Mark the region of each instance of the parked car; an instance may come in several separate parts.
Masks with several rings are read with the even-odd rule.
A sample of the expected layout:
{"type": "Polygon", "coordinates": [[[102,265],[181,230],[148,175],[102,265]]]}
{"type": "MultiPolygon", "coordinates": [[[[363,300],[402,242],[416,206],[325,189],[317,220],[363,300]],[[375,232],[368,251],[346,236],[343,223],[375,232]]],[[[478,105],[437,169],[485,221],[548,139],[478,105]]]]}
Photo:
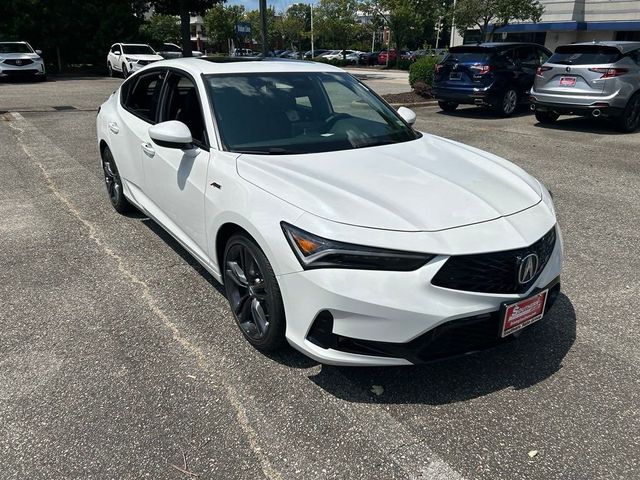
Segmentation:
{"type": "Polygon", "coordinates": [[[437,64],[431,93],[438,102],[441,109],[448,112],[456,109],[459,104],[470,104],[491,108],[498,114],[505,117],[512,115],[520,104],[528,102],[529,92],[533,84],[536,71],[550,56],[551,52],[543,46],[529,43],[482,43],[477,45],[468,45],[452,47],[442,61],[437,64]]]}
{"type": "Polygon", "coordinates": [[[308,60],[321,55],[329,51],[330,50],[324,49],[314,49],[313,52],[310,50],[306,52],[305,51],[304,58],[308,60]]]}
{"type": "Polygon", "coordinates": [[[374,66],[374,65],[378,65],[378,57],[381,52],[382,51],[378,51],[376,52],[364,52],[359,55],[359,63],[363,65],[374,66]]]}
{"type": "Polygon", "coordinates": [[[390,62],[397,59],[397,53],[395,49],[388,50],[384,49],[379,52],[378,57],[378,64],[381,65],[386,65],[388,61],[390,62]]]}
{"type": "Polygon", "coordinates": [[[135,206],[163,227],[224,286],[232,317],[249,343],[259,350],[274,350],[287,343],[320,362],[341,365],[409,365],[498,345],[508,336],[541,319],[559,295],[563,248],[551,195],[541,183],[520,168],[492,154],[413,129],[416,114],[407,108],[393,109],[352,76],[333,66],[307,62],[183,58],[150,65],[122,84],[98,110],[97,138],[109,201],[119,213],[135,206]]]}
{"type": "Polygon", "coordinates": [[[253,50],[245,48],[236,48],[232,51],[231,56],[253,56],[257,55],[258,52],[254,52],[253,50]]]}
{"type": "Polygon", "coordinates": [[[160,48],[156,53],[166,59],[180,58],[183,56],[182,49],[178,45],[171,43],[163,43],[160,48]]]}
{"type": "Polygon", "coordinates": [[[623,132],[634,132],[640,125],[640,42],[596,42],[557,46],[554,54],[537,71],[530,98],[537,120],[542,123],[554,123],[560,115],[567,114],[597,117],[601,116],[613,119],[617,129],[623,132]]]}
{"type": "Polygon", "coordinates": [[[111,47],[107,57],[107,67],[109,76],[113,76],[115,71],[121,73],[124,78],[127,78],[130,74],[151,63],[164,59],[154,51],[153,48],[146,44],[136,44],[116,43],[111,47]]]}
{"type": "Polygon", "coordinates": [[[22,41],[20,42],[0,42],[0,78],[15,77],[19,77],[32,78],[41,81],[45,81],[47,77],[41,51],[33,49],[27,42],[22,41]]]}

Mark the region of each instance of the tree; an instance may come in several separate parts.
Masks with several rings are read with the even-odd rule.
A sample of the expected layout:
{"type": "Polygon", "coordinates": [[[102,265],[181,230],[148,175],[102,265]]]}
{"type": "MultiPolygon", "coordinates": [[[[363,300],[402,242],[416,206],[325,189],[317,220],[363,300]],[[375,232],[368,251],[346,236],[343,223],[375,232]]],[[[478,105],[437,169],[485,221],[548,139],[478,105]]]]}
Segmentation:
{"type": "Polygon", "coordinates": [[[479,27],[483,40],[488,41],[496,28],[502,27],[514,21],[527,21],[538,22],[545,8],[536,0],[458,0],[455,7],[451,13],[455,21],[455,26],[462,36],[470,28],[479,27]]]}
{"type": "MultiPolygon", "coordinates": [[[[276,24],[276,16],[275,9],[269,6],[266,11],[267,27],[267,43],[271,46],[278,44],[278,39],[281,38],[281,34],[276,24]]],[[[252,36],[255,39],[262,39],[262,30],[259,10],[248,11],[246,15],[246,20],[251,24],[252,36]]]]}
{"type": "Polygon", "coordinates": [[[190,19],[191,15],[203,15],[207,8],[211,7],[223,0],[154,0],[150,3],[155,7],[155,11],[159,13],[171,15],[178,15],[180,18],[180,26],[183,52],[183,56],[188,57],[192,56],[191,36],[190,25],[190,19]]]}
{"type": "Polygon", "coordinates": [[[358,33],[363,30],[362,24],[357,21],[356,13],[360,4],[355,0],[320,0],[316,9],[314,9],[314,28],[323,42],[323,46],[332,48],[345,49],[349,48],[351,43],[358,37],[358,33]]]}
{"type": "Polygon", "coordinates": [[[236,29],[238,22],[244,21],[245,10],[243,5],[223,6],[222,4],[218,4],[206,11],[203,19],[204,27],[210,42],[214,44],[219,51],[227,49],[227,43],[229,39],[238,40],[238,35],[236,29]]]}
{"type": "Polygon", "coordinates": [[[290,6],[282,17],[279,23],[279,29],[284,41],[296,45],[298,49],[302,49],[302,43],[304,39],[308,38],[311,26],[311,8],[309,4],[299,3],[290,6]]]}
{"type": "Polygon", "coordinates": [[[175,16],[155,13],[141,26],[140,30],[141,34],[147,38],[152,44],[161,44],[166,42],[179,43],[181,34],[178,20],[175,16]]]}

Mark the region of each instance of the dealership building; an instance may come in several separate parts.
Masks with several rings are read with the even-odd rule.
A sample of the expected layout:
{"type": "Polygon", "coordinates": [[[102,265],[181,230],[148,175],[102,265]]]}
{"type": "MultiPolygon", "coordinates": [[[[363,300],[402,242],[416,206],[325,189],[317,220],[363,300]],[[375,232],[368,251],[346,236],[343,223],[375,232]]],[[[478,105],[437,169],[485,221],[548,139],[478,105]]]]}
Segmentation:
{"type": "MultiPolygon", "coordinates": [[[[530,22],[514,23],[494,30],[493,41],[523,41],[539,43],[552,50],[558,45],[578,42],[616,40],[625,40],[640,41],[640,0],[538,0],[545,8],[540,22],[534,23],[530,22]]],[[[452,45],[460,45],[464,43],[474,43],[480,40],[479,30],[469,30],[462,36],[456,32],[452,37],[452,45]]]]}

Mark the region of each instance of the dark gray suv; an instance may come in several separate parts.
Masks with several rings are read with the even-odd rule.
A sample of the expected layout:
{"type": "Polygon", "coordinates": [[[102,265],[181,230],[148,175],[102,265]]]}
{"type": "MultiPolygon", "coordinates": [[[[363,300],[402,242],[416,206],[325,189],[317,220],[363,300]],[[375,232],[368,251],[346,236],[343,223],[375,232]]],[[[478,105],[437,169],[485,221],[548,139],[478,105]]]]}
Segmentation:
{"type": "Polygon", "coordinates": [[[533,86],[530,93],[531,108],[535,110],[537,120],[542,123],[553,123],[561,114],[612,117],[618,130],[629,133],[635,131],[640,125],[640,42],[624,42],[604,42],[582,43],[559,46],[545,64],[538,68],[533,86]]]}

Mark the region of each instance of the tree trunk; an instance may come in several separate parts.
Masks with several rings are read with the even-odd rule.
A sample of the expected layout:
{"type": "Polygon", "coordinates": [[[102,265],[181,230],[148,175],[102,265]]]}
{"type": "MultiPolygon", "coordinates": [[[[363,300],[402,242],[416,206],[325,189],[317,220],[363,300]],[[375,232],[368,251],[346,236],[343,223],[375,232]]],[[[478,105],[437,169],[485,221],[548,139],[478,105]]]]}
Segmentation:
{"type": "Polygon", "coordinates": [[[182,43],[183,57],[191,57],[192,55],[191,37],[190,20],[190,14],[184,1],[180,1],[180,10],[181,32],[182,43]]]}

